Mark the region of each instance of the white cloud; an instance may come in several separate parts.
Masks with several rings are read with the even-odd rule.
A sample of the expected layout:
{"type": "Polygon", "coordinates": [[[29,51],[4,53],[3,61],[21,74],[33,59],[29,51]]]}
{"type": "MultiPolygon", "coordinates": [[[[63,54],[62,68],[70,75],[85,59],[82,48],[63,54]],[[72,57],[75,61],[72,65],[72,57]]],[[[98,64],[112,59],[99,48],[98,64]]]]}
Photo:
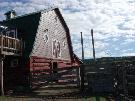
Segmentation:
{"type": "Polygon", "coordinates": [[[123,54],[121,55],[123,56],[135,56],[135,53],[125,53],[123,54]]]}
{"type": "Polygon", "coordinates": [[[133,50],[134,49],[124,49],[126,50],[122,50],[120,51],[124,54],[127,54],[125,53],[133,50]]]}
{"type": "Polygon", "coordinates": [[[117,51],[121,50],[117,47],[114,49],[117,51]]]}
{"type": "Polygon", "coordinates": [[[133,42],[135,42],[135,39],[128,39],[124,40],[124,42],[120,45],[124,45],[129,44],[133,42]]]}
{"type": "MultiPolygon", "coordinates": [[[[84,40],[86,40],[89,42],[91,41],[90,30],[92,27],[94,30],[95,46],[97,50],[101,50],[97,53],[97,57],[104,56],[106,56],[106,54],[103,50],[106,48],[110,47],[115,46],[115,49],[120,52],[121,47],[120,45],[123,41],[126,44],[130,44],[130,43],[135,41],[135,0],[26,0],[22,0],[26,2],[24,2],[16,0],[15,2],[1,0],[0,7],[0,19],[4,19],[4,12],[5,12],[11,8],[16,10],[19,15],[20,15],[24,14],[43,9],[47,8],[50,6],[57,6],[60,8],[66,22],[70,29],[71,35],[75,38],[71,38],[77,40],[80,36],[80,32],[83,32],[84,38],[84,40]],[[115,42],[118,41],[119,44],[112,43],[115,42]],[[118,40],[124,40],[121,42],[118,40]]],[[[78,44],[73,40],[72,39],[75,53],[80,56],[81,52],[80,42],[78,44]]],[[[92,56],[90,51],[89,51],[91,48],[90,43],[89,43],[85,42],[85,51],[86,49],[85,56],[93,57],[92,56]]],[[[113,50],[111,51],[110,49],[111,53],[116,54],[113,50]]],[[[135,47],[131,47],[134,51],[135,51],[135,47]]],[[[126,53],[129,54],[127,50],[125,54],[126,56],[126,53]]],[[[118,54],[119,57],[122,54],[118,54]]]]}

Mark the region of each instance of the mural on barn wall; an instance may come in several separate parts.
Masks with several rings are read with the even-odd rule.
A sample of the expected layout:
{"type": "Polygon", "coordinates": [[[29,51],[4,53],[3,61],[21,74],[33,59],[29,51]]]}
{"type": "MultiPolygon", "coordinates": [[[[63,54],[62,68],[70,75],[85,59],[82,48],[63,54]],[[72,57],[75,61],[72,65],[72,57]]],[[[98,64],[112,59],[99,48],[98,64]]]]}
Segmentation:
{"type": "Polygon", "coordinates": [[[35,40],[33,50],[31,54],[31,56],[36,56],[49,58],[65,60],[69,60],[69,61],[71,60],[69,50],[66,36],[66,32],[62,24],[54,10],[48,12],[42,11],[41,14],[40,20],[39,24],[35,40]]]}
{"type": "Polygon", "coordinates": [[[60,42],[56,40],[53,40],[52,45],[52,52],[53,58],[60,58],[61,56],[61,49],[60,42]]]}

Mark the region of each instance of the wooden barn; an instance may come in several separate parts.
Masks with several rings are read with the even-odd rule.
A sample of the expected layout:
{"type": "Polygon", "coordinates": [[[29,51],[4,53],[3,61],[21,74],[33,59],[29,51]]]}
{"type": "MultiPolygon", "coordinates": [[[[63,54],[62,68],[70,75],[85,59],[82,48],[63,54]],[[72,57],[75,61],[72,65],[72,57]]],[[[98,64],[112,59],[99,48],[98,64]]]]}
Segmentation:
{"type": "Polygon", "coordinates": [[[1,54],[1,87],[4,86],[4,90],[16,89],[18,87],[26,87],[33,88],[37,87],[51,83],[55,83],[62,84],[69,82],[70,83],[77,83],[79,79],[78,74],[78,67],[81,63],[81,62],[77,56],[73,53],[73,51],[70,34],[69,29],[64,20],[58,8],[50,8],[52,9],[43,10],[21,16],[16,16],[14,11],[10,11],[6,13],[5,14],[7,18],[7,19],[0,22],[1,26],[8,26],[4,28],[6,34],[2,34],[5,32],[0,31],[1,37],[0,36],[1,54]]]}

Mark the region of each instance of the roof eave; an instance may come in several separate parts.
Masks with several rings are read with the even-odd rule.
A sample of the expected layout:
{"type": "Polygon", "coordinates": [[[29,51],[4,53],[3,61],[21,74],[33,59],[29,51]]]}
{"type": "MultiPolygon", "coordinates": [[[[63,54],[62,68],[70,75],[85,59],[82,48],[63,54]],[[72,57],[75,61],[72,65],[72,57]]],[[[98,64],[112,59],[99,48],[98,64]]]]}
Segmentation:
{"type": "Polygon", "coordinates": [[[51,8],[41,10],[39,11],[26,14],[19,16],[17,16],[13,18],[5,20],[2,21],[4,22],[5,21],[9,21],[15,19],[16,19],[27,16],[35,14],[40,13],[44,11],[45,12],[56,9],[57,8],[59,7],[49,7],[51,8]]]}

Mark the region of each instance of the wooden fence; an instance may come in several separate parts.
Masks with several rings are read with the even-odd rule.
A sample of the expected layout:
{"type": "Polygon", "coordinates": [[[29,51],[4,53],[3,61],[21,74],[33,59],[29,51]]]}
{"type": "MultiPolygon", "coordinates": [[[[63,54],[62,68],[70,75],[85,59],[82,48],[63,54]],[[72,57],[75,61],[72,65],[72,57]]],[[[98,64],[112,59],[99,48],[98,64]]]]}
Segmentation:
{"type": "Polygon", "coordinates": [[[95,64],[91,65],[84,65],[84,78],[85,86],[89,88],[87,89],[90,89],[91,92],[99,92],[97,93],[101,92],[99,93],[104,92],[113,92],[114,90],[114,81],[115,83],[114,79],[115,75],[115,71],[112,65],[110,64],[95,64]]]}
{"type": "Polygon", "coordinates": [[[84,77],[85,83],[89,84],[88,85],[88,88],[92,88],[95,91],[101,92],[102,91],[106,91],[112,92],[112,90],[115,91],[119,91],[117,92],[125,94],[128,93],[130,94],[130,93],[135,91],[135,61],[133,60],[131,61],[121,61],[112,63],[98,64],[84,65],[84,75],[85,73],[84,77]],[[109,90],[110,88],[110,91],[109,90]]]}

